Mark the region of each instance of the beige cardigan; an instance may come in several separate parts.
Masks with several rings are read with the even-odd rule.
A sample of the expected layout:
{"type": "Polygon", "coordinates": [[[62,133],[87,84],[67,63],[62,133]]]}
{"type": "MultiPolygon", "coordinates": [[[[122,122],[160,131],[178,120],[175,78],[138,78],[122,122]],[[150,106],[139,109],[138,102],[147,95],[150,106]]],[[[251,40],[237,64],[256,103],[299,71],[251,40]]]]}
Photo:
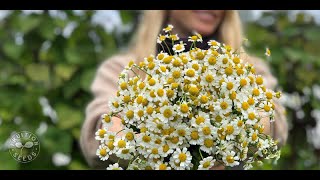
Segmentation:
{"type": "MultiPolygon", "coordinates": [[[[116,95],[117,88],[117,84],[118,76],[120,73],[130,60],[134,59],[134,56],[130,55],[116,55],[105,61],[102,64],[97,71],[96,76],[91,86],[91,90],[93,94],[94,98],[88,105],[86,109],[86,115],[84,123],[81,132],[80,143],[82,151],[86,160],[91,167],[98,169],[104,169],[111,163],[117,161],[111,157],[108,161],[102,162],[96,155],[96,151],[99,145],[99,141],[95,140],[95,133],[101,126],[100,119],[101,115],[108,112],[108,108],[107,104],[109,98],[116,95]]],[[[285,144],[288,134],[288,128],[285,115],[284,108],[277,103],[275,103],[276,109],[275,123],[272,132],[273,137],[279,140],[280,144],[285,144]]],[[[257,58],[252,57],[248,60],[254,65],[256,69],[256,73],[264,76],[265,80],[265,84],[267,88],[273,89],[277,82],[270,72],[267,65],[264,62],[257,58]]],[[[119,126],[120,122],[114,122],[119,126]]]]}

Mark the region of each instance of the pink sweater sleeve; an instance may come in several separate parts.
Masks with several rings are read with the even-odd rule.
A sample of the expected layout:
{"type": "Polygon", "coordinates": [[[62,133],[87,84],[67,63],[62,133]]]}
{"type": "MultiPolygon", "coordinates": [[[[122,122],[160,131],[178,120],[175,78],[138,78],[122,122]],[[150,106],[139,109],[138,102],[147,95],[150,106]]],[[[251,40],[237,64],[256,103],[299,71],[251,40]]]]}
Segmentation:
{"type": "MultiPolygon", "coordinates": [[[[100,160],[96,154],[96,149],[97,151],[99,145],[99,141],[95,140],[95,133],[101,126],[100,119],[101,115],[109,112],[108,107],[108,102],[111,97],[116,96],[118,75],[119,75],[127,63],[131,59],[126,56],[115,56],[102,63],[102,64],[98,69],[94,80],[91,86],[91,91],[93,95],[93,100],[87,105],[86,112],[85,120],[81,130],[80,145],[85,158],[89,165],[94,168],[106,168],[109,163],[113,163],[115,157],[110,157],[109,160],[104,162],[100,160]]],[[[119,121],[114,123],[120,123],[119,121]]]]}

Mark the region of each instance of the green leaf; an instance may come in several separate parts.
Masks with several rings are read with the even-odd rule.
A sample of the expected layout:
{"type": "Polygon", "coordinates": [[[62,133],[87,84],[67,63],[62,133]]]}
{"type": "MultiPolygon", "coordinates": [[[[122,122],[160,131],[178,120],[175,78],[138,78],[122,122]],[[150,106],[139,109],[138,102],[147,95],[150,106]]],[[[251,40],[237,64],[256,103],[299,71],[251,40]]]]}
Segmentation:
{"type": "Polygon", "coordinates": [[[63,130],[68,129],[70,129],[76,127],[80,127],[82,121],[84,117],[83,116],[82,109],[75,109],[64,104],[59,104],[56,106],[56,110],[58,115],[58,127],[63,130]]]}
{"type": "Polygon", "coordinates": [[[304,35],[307,40],[312,41],[319,42],[320,40],[320,27],[314,27],[306,29],[305,30],[304,35]]]}
{"type": "Polygon", "coordinates": [[[27,64],[25,71],[26,69],[26,74],[31,80],[39,82],[48,82],[49,80],[49,70],[48,66],[41,64],[29,64],[28,66],[27,64]]]}
{"type": "Polygon", "coordinates": [[[76,66],[73,66],[65,64],[59,64],[55,66],[55,73],[56,73],[58,77],[62,78],[64,80],[69,80],[73,74],[76,70],[76,66]]]}
{"type": "Polygon", "coordinates": [[[91,70],[87,70],[82,74],[81,79],[81,88],[87,91],[88,93],[90,90],[90,85],[91,85],[96,72],[96,69],[89,69],[91,70]]]}
{"type": "Polygon", "coordinates": [[[56,127],[52,126],[48,126],[48,128],[46,132],[40,137],[41,143],[41,147],[45,148],[50,154],[52,154],[58,152],[64,153],[66,154],[70,154],[72,149],[72,138],[70,134],[66,131],[59,129],[56,127]]]}
{"type": "Polygon", "coordinates": [[[4,53],[10,58],[15,59],[13,60],[18,60],[20,58],[22,51],[23,53],[24,48],[25,47],[21,45],[17,45],[13,40],[11,41],[7,41],[9,42],[4,43],[3,48],[4,53]]]}

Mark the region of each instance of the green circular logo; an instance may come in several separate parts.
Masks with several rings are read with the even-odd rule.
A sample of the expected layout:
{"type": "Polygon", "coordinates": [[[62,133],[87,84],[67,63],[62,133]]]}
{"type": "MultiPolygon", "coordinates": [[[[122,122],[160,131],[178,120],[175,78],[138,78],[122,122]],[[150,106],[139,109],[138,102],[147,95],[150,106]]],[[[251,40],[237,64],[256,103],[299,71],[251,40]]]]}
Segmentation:
{"type": "Polygon", "coordinates": [[[10,146],[9,151],[12,157],[17,161],[22,163],[26,163],[30,162],[35,159],[38,155],[40,151],[40,143],[37,137],[37,136],[30,132],[26,131],[22,131],[12,135],[10,139],[9,146],[10,146]]]}

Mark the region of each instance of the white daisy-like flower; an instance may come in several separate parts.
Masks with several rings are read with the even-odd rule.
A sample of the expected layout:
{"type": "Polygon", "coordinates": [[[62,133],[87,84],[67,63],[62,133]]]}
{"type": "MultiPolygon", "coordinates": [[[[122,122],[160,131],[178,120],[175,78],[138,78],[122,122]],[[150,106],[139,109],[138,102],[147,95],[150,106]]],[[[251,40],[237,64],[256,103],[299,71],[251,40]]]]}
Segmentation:
{"type": "Polygon", "coordinates": [[[213,152],[216,144],[216,143],[213,138],[212,136],[206,136],[202,138],[203,140],[202,145],[201,143],[200,150],[201,150],[209,154],[212,154],[212,150],[213,152]]]}
{"type": "Polygon", "coordinates": [[[179,136],[179,133],[178,135],[177,131],[175,131],[169,135],[167,142],[170,147],[177,148],[181,145],[183,144],[185,137],[179,136]]]}
{"type": "Polygon", "coordinates": [[[173,154],[171,158],[173,159],[174,163],[179,164],[179,167],[176,167],[180,170],[181,170],[185,169],[190,168],[192,157],[190,153],[187,149],[188,148],[183,148],[182,150],[179,148],[177,148],[175,152],[173,154]]]}
{"type": "Polygon", "coordinates": [[[114,164],[110,164],[108,168],[105,169],[109,170],[123,170],[123,168],[118,165],[120,164],[116,163],[114,164]]]}
{"type": "Polygon", "coordinates": [[[155,170],[171,170],[171,168],[167,162],[158,161],[155,165],[155,170]]]}
{"type": "Polygon", "coordinates": [[[244,120],[245,118],[245,123],[249,125],[253,125],[258,122],[259,115],[257,111],[252,107],[251,107],[247,110],[249,111],[243,112],[244,120]]]}
{"type": "Polygon", "coordinates": [[[179,44],[175,44],[172,49],[174,52],[179,53],[184,51],[185,50],[185,46],[186,44],[182,42],[184,41],[179,41],[181,42],[179,44]]]}
{"type": "Polygon", "coordinates": [[[166,157],[174,152],[174,148],[167,143],[162,143],[161,147],[159,151],[159,153],[161,156],[162,157],[166,157]]]}
{"type": "Polygon", "coordinates": [[[210,47],[215,50],[220,49],[218,48],[222,45],[220,43],[214,40],[211,40],[207,42],[210,47]]]}
{"type": "Polygon", "coordinates": [[[208,170],[212,167],[213,167],[216,160],[212,157],[214,156],[209,156],[200,161],[200,163],[198,167],[198,170],[208,170]]]}
{"type": "Polygon", "coordinates": [[[173,120],[175,115],[176,115],[176,111],[173,107],[175,106],[162,106],[160,109],[160,113],[158,117],[162,122],[166,123],[170,120],[173,120]]]}
{"type": "Polygon", "coordinates": [[[252,143],[258,142],[260,138],[259,139],[259,135],[258,137],[259,133],[258,130],[256,130],[250,129],[249,138],[250,142],[254,142],[252,143]]]}
{"type": "Polygon", "coordinates": [[[95,134],[95,139],[100,141],[103,142],[104,140],[105,134],[107,133],[107,129],[103,128],[98,130],[97,130],[95,134]]]}
{"type": "Polygon", "coordinates": [[[239,158],[234,151],[228,151],[223,153],[223,159],[222,157],[223,162],[227,165],[225,166],[229,166],[231,167],[239,165],[239,158]]]}
{"type": "Polygon", "coordinates": [[[99,146],[99,147],[96,152],[96,155],[99,156],[100,160],[104,161],[108,160],[109,156],[108,151],[108,147],[102,144],[100,145],[99,146]]]}
{"type": "Polygon", "coordinates": [[[122,111],[123,107],[121,105],[122,102],[120,102],[120,98],[116,97],[112,97],[108,103],[108,106],[112,112],[118,112],[122,111]]]}
{"type": "Polygon", "coordinates": [[[184,78],[192,82],[197,80],[199,75],[198,76],[198,71],[192,68],[187,68],[189,69],[185,69],[184,72],[185,75],[184,78]]]}
{"type": "Polygon", "coordinates": [[[229,94],[233,91],[236,91],[238,89],[239,85],[239,83],[233,78],[235,77],[230,77],[230,76],[225,79],[225,82],[222,83],[221,90],[222,93],[229,94]]]}
{"type": "Polygon", "coordinates": [[[166,33],[172,31],[173,27],[174,26],[170,24],[165,28],[162,30],[166,32],[166,33]]]}
{"type": "Polygon", "coordinates": [[[217,100],[216,105],[214,108],[216,110],[221,111],[219,112],[225,114],[231,112],[232,112],[232,100],[228,97],[224,98],[221,98],[217,100]]]}
{"type": "Polygon", "coordinates": [[[184,122],[183,124],[179,124],[175,127],[176,131],[176,132],[180,137],[185,138],[189,136],[190,136],[190,129],[184,122]]]}
{"type": "Polygon", "coordinates": [[[112,117],[108,114],[103,114],[101,117],[101,122],[102,120],[103,127],[107,128],[112,126],[113,124],[112,117]]]}
{"type": "Polygon", "coordinates": [[[212,83],[214,82],[216,77],[217,77],[216,72],[215,70],[208,70],[201,76],[201,80],[200,85],[204,86],[208,88],[207,90],[211,90],[209,89],[212,88],[213,84],[212,83]]]}
{"type": "Polygon", "coordinates": [[[259,105],[260,108],[263,109],[264,114],[269,115],[273,114],[272,104],[268,101],[262,101],[259,105]]]}
{"type": "Polygon", "coordinates": [[[180,105],[176,105],[177,107],[177,114],[181,116],[182,117],[188,117],[191,112],[192,108],[191,105],[186,102],[181,102],[181,103],[180,105]]]}
{"type": "Polygon", "coordinates": [[[150,159],[156,158],[160,158],[159,149],[160,151],[161,146],[153,143],[150,148],[148,148],[147,152],[148,152],[147,156],[144,157],[148,158],[152,158],[150,159]]]}
{"type": "Polygon", "coordinates": [[[218,56],[217,59],[217,65],[221,67],[221,68],[225,68],[229,66],[229,65],[232,61],[230,60],[229,56],[225,54],[222,54],[218,56]]]}
{"type": "Polygon", "coordinates": [[[191,124],[193,128],[194,127],[199,128],[197,127],[204,123],[210,123],[210,119],[209,114],[206,113],[202,111],[198,111],[198,114],[194,116],[191,120],[191,124]]]}
{"type": "Polygon", "coordinates": [[[200,134],[198,130],[198,128],[190,128],[190,136],[187,137],[189,144],[194,145],[200,145],[203,141],[203,140],[200,136],[200,134]]]}
{"type": "Polygon", "coordinates": [[[160,44],[168,38],[168,35],[167,34],[165,35],[160,34],[157,39],[157,43],[159,43],[160,44]]]}

